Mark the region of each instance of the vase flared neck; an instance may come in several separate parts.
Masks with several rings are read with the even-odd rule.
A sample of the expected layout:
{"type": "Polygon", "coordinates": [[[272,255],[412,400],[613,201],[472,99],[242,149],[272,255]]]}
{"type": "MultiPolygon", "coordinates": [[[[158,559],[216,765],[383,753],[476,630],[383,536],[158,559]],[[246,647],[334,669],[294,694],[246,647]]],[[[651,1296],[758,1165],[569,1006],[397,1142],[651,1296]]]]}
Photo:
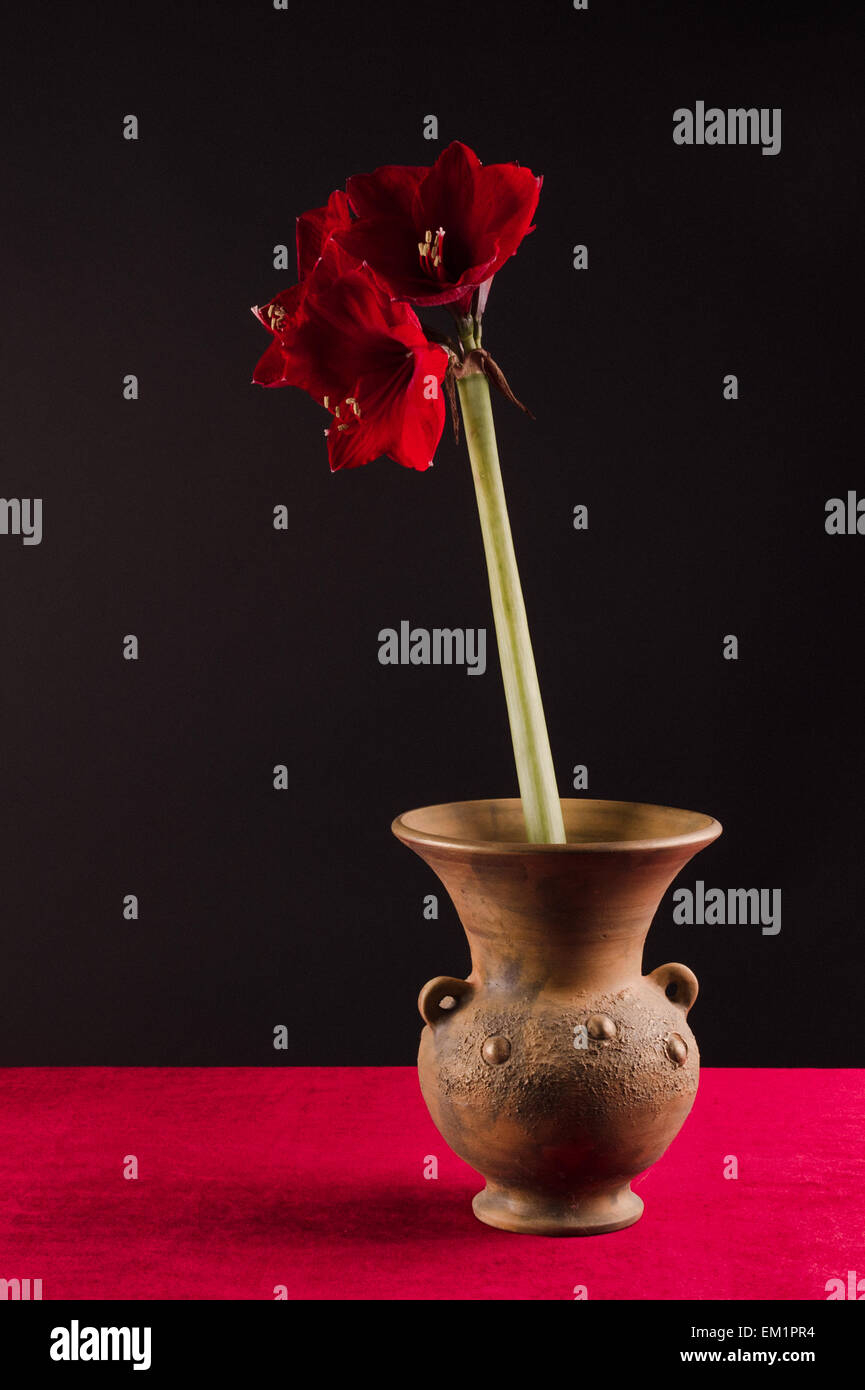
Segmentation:
{"type": "Polygon", "coordinates": [[[454,803],[407,814],[394,822],[394,833],[426,861],[444,884],[465,929],[472,955],[472,976],[492,987],[531,989],[613,988],[641,975],[644,940],[664,893],[683,866],[722,831],[717,821],[701,814],[631,803],[566,800],[562,802],[569,844],[537,847],[520,840],[520,802],[514,799],[497,802],[454,803]]]}

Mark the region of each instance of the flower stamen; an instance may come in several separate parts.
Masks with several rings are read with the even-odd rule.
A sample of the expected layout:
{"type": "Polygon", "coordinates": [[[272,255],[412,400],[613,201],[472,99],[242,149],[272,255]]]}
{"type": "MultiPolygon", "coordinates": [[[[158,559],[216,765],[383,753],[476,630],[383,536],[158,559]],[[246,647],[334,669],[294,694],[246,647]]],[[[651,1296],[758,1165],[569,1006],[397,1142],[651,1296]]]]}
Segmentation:
{"type": "MultiPolygon", "coordinates": [[[[361,418],[361,408],[356,397],[347,397],[333,408],[330,404],[332,397],[326,394],[323,398],[323,404],[326,409],[330,410],[336,421],[340,422],[336,427],[339,432],[348,428],[353,422],[352,416],[347,420],[342,420],[343,408],[350,408],[354,418],[361,418]]],[[[326,435],[331,431],[325,431],[326,435]]]]}
{"type": "Polygon", "coordinates": [[[425,273],[434,278],[440,279],[444,277],[443,262],[443,240],[446,234],[444,227],[440,227],[436,230],[435,237],[430,229],[426,230],[423,241],[417,244],[421,266],[425,273]]]}
{"type": "Polygon", "coordinates": [[[276,303],[272,303],[266,306],[265,313],[269,321],[270,327],[274,333],[278,333],[286,316],[286,311],[284,307],[276,303]]]}

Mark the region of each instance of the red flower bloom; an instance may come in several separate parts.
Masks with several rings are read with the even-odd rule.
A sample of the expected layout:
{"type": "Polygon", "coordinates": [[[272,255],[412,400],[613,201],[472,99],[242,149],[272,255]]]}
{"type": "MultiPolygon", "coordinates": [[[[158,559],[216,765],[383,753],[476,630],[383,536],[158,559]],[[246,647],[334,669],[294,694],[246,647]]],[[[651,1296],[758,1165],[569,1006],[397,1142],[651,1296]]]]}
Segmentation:
{"type": "Polygon", "coordinates": [[[325,258],[309,278],[302,311],[289,323],[282,322],[269,349],[256,368],[254,380],[263,385],[295,385],[307,391],[330,411],[334,422],[326,432],[331,470],[358,467],[385,454],[404,467],[423,470],[429,467],[444,426],[444,403],[440,389],[449,360],[445,350],[428,342],[413,311],[405,305],[391,302],[374,284],[365,267],[332,275],[325,258]]]}
{"type": "Polygon", "coordinates": [[[432,167],[385,166],[370,174],[351,177],[347,185],[348,198],[359,220],[332,232],[338,244],[359,261],[366,261],[377,282],[392,298],[424,305],[452,304],[456,313],[468,313],[475,290],[487,283],[513,253],[530,230],[543,179],[515,164],[483,166],[472,150],[456,141],[443,152],[432,167]]]}

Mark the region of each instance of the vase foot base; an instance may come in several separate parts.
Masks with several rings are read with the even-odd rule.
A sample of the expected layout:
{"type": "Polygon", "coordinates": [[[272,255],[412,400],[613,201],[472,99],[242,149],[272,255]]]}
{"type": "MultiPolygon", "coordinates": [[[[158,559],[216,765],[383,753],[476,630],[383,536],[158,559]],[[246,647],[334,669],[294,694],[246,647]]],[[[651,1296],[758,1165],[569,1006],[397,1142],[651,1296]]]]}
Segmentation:
{"type": "Polygon", "coordinates": [[[637,1222],[644,1211],[644,1201],[626,1185],[618,1189],[579,1198],[556,1198],[489,1184],[473,1198],[473,1209],[476,1217],[486,1224],[509,1232],[555,1236],[578,1236],[597,1235],[621,1230],[637,1222]]]}

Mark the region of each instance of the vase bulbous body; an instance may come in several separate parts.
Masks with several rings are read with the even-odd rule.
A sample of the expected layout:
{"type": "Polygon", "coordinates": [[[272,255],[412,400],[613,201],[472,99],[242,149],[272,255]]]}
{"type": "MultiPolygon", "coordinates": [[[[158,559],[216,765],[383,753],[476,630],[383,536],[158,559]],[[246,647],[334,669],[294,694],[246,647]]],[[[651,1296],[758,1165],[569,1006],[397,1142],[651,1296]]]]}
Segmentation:
{"type": "Polygon", "coordinates": [[[688,967],[670,962],[642,975],[644,940],[663,893],[686,862],[721,833],[721,825],[708,815],[643,804],[572,799],[562,801],[567,844],[527,844],[519,799],[451,803],[408,812],[393,823],[394,833],[434,869],[455,905],[469,942],[473,969],[465,980],[439,975],[422,989],[418,1005],[425,1022],[419,1053],[420,1084],[432,1118],[449,1146],[487,1180],[474,1200],[475,1214],[484,1222],[510,1231],[554,1235],[601,1234],[638,1221],[644,1205],[629,1183],[658,1159],[684,1123],[697,1091],[700,1054],[686,1018],[699,988],[688,967]]]}

